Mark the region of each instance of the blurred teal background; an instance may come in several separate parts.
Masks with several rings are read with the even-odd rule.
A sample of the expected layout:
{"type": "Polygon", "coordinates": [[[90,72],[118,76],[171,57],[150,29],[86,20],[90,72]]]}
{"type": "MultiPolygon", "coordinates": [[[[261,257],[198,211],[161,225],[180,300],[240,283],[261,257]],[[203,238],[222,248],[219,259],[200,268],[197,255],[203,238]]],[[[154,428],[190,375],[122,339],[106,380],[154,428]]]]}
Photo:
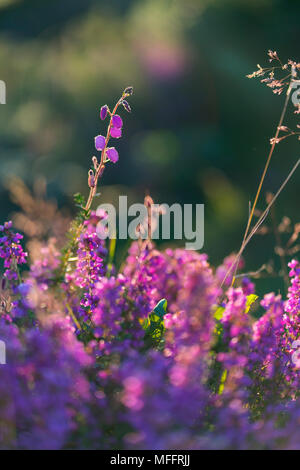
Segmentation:
{"type": "MultiPolygon", "coordinates": [[[[7,83],[7,104],[0,107],[0,129],[1,163],[0,168],[1,220],[8,218],[14,207],[9,198],[6,185],[10,175],[18,175],[30,186],[40,176],[46,176],[49,196],[57,199],[60,206],[72,204],[72,194],[78,191],[87,194],[87,173],[94,150],[94,136],[104,132],[104,125],[99,119],[99,107],[105,103],[112,105],[126,85],[134,85],[134,94],[131,100],[133,111],[131,115],[124,114],[124,137],[115,144],[120,154],[120,163],[107,167],[103,180],[103,199],[114,199],[118,193],[127,194],[136,202],[141,202],[147,189],[156,202],[205,203],[205,250],[215,264],[239,246],[246,222],[249,200],[253,198],[269,147],[269,138],[273,136],[285,97],[278,97],[257,81],[246,79],[246,75],[267,62],[267,49],[276,50],[281,58],[299,60],[299,30],[300,2],[288,0],[100,0],[0,0],[0,43],[1,79],[7,83]]],[[[299,156],[299,146],[295,138],[281,144],[276,150],[264,188],[275,192],[299,156]]],[[[299,173],[297,173],[281,197],[276,209],[278,220],[285,214],[296,221],[299,214],[299,173]]],[[[273,237],[260,237],[251,243],[246,254],[247,269],[256,269],[273,255],[273,237]]],[[[296,124],[290,107],[290,120],[296,124]]],[[[259,205],[263,207],[264,194],[259,205]]]]}

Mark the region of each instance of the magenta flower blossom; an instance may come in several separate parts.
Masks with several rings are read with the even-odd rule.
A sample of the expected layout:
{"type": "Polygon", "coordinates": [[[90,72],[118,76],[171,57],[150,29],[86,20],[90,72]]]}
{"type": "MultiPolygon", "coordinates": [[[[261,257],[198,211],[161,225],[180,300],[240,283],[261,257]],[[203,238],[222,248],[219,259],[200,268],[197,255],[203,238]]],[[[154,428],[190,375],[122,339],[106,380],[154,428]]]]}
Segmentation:
{"type": "Polygon", "coordinates": [[[17,267],[19,265],[26,264],[27,253],[23,251],[20,241],[24,238],[21,234],[12,232],[12,223],[10,220],[9,222],[5,222],[5,224],[0,226],[0,232],[3,232],[3,236],[0,239],[0,256],[4,261],[4,276],[8,279],[14,281],[18,280],[17,267]]]}
{"type": "Polygon", "coordinates": [[[52,318],[47,327],[40,331],[36,329],[19,330],[15,325],[7,326],[0,324],[0,337],[4,339],[11,356],[7,365],[1,368],[1,380],[0,391],[1,395],[0,414],[3,425],[1,432],[0,448],[39,449],[59,449],[66,445],[70,434],[76,429],[76,414],[86,415],[85,403],[90,399],[89,390],[89,385],[82,370],[91,364],[92,359],[85,353],[83,345],[74,336],[72,328],[66,319],[52,318]]]}
{"type": "Polygon", "coordinates": [[[108,107],[107,105],[103,105],[100,110],[100,118],[101,120],[105,120],[106,117],[108,113],[108,107]]]}
{"type": "Polygon", "coordinates": [[[66,277],[67,282],[72,282],[80,288],[89,290],[105,273],[105,269],[103,261],[106,255],[106,251],[103,240],[100,240],[96,232],[97,224],[101,221],[102,217],[98,216],[95,212],[92,212],[89,220],[85,221],[83,230],[78,240],[77,258],[76,266],[72,274],[67,274],[66,277]]]}
{"type": "Polygon", "coordinates": [[[122,118],[119,115],[115,114],[112,118],[112,123],[113,127],[118,128],[118,129],[122,128],[123,124],[122,118]]]}
{"type": "Polygon", "coordinates": [[[288,290],[288,296],[287,294],[288,299],[286,303],[286,311],[291,314],[297,316],[300,310],[300,263],[296,260],[292,260],[288,265],[290,269],[291,285],[288,290]]]}
{"type": "Polygon", "coordinates": [[[116,138],[120,138],[122,135],[122,130],[121,128],[113,127],[112,127],[110,131],[110,133],[111,137],[116,138]]]}
{"type": "Polygon", "coordinates": [[[111,147],[107,149],[106,154],[107,158],[113,162],[114,163],[115,163],[119,160],[119,156],[117,150],[116,151],[115,147],[111,147]]]}
{"type": "Polygon", "coordinates": [[[96,150],[101,151],[105,148],[105,146],[106,140],[104,136],[100,135],[99,135],[95,137],[95,146],[96,150]]]}

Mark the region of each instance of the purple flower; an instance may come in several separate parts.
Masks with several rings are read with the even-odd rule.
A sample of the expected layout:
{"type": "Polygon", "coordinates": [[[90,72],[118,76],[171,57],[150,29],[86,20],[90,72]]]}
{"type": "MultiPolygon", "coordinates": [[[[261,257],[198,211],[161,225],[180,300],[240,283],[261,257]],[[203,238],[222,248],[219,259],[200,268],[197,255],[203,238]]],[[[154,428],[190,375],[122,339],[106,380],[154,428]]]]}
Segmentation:
{"type": "Polygon", "coordinates": [[[108,112],[108,107],[107,105],[103,105],[100,110],[100,118],[101,120],[105,120],[106,117],[108,112]]]}
{"type": "Polygon", "coordinates": [[[78,240],[77,259],[76,267],[72,274],[67,274],[65,279],[69,282],[73,281],[80,288],[88,290],[93,287],[94,283],[98,282],[103,275],[105,275],[104,259],[106,255],[106,250],[104,241],[99,238],[96,231],[98,223],[100,222],[103,217],[98,216],[95,212],[92,212],[90,218],[84,222],[84,227],[78,240]]]}
{"type": "Polygon", "coordinates": [[[111,136],[114,138],[120,138],[122,136],[122,132],[121,128],[113,127],[112,127],[110,131],[111,136]]]}
{"type": "Polygon", "coordinates": [[[113,162],[114,163],[116,163],[118,161],[119,157],[117,150],[113,147],[111,147],[107,149],[106,154],[107,158],[113,162]]]}
{"type": "Polygon", "coordinates": [[[118,128],[118,129],[122,128],[123,124],[122,118],[119,115],[115,114],[112,118],[112,123],[113,127],[118,128]]]}
{"type": "Polygon", "coordinates": [[[95,137],[95,147],[98,151],[102,151],[105,147],[106,140],[104,136],[100,135],[99,135],[95,137]]]}
{"type": "Polygon", "coordinates": [[[90,365],[92,360],[85,352],[83,346],[76,338],[71,327],[65,318],[52,318],[42,332],[36,329],[19,330],[15,325],[7,326],[0,324],[0,336],[5,342],[10,355],[7,365],[1,368],[1,380],[0,391],[1,395],[0,412],[1,420],[4,424],[1,433],[0,448],[39,449],[59,449],[66,445],[70,434],[76,430],[76,415],[80,413],[86,414],[85,406],[90,399],[89,386],[83,372],[84,368],[90,365]]]}
{"type": "Polygon", "coordinates": [[[0,237],[0,258],[3,258],[4,262],[4,269],[5,267],[4,275],[8,280],[13,281],[17,281],[18,277],[18,272],[17,265],[26,264],[27,253],[23,251],[20,241],[24,237],[18,233],[13,233],[11,230],[12,226],[12,222],[10,220],[9,222],[5,222],[5,224],[0,226],[0,232],[3,232],[4,236],[0,237]]]}
{"type": "MultiPolygon", "coordinates": [[[[76,449],[80,448],[195,449],[300,449],[300,346],[300,262],[294,259],[289,264],[291,281],[286,298],[271,292],[261,299],[260,304],[266,311],[261,314],[248,309],[256,286],[246,277],[226,292],[219,287],[226,275],[224,287],[231,286],[236,255],[229,255],[216,270],[211,267],[205,254],[182,249],[159,250],[151,240],[140,239],[132,243],[126,260],[119,272],[113,262],[114,243],[106,242],[108,214],[103,208],[95,212],[86,211],[72,227],[70,242],[62,257],[53,237],[46,241],[36,240],[29,245],[31,262],[27,271],[21,269],[28,258],[21,245],[22,235],[13,232],[11,221],[0,226],[0,269],[3,279],[0,283],[0,361],[3,345],[7,354],[7,364],[0,368],[0,449],[76,449]],[[154,306],[163,299],[167,299],[168,311],[160,313],[154,306]]],[[[112,114],[105,104],[99,112],[102,120],[109,115],[108,136],[95,136],[95,148],[102,152],[101,163],[93,156],[88,182],[94,189],[107,161],[118,162],[119,156],[115,147],[107,147],[108,137],[119,138],[122,134],[122,117],[112,114]]],[[[130,106],[123,98],[132,94],[132,87],[127,87],[117,104],[130,111],[130,106]]],[[[144,204],[148,209],[153,201],[148,195],[144,204]]],[[[145,218],[142,225],[156,227],[145,218]]]]}
{"type": "Polygon", "coordinates": [[[286,305],[286,311],[292,315],[297,316],[300,309],[300,263],[296,260],[292,260],[288,265],[290,269],[291,285],[288,290],[288,296],[287,294],[288,299],[286,305]]]}

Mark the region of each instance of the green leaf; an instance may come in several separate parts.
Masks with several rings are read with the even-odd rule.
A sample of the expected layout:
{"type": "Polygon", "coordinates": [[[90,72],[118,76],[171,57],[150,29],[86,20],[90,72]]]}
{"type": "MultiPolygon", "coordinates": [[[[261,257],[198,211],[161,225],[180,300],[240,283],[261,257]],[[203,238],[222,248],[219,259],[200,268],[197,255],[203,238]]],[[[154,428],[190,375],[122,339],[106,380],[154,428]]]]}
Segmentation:
{"type": "Polygon", "coordinates": [[[246,306],[245,313],[248,313],[252,304],[258,299],[258,296],[254,294],[251,294],[247,296],[246,306]]]}
{"type": "Polygon", "coordinates": [[[151,344],[157,347],[162,344],[164,331],[165,331],[163,319],[167,311],[167,299],[161,299],[154,308],[153,310],[145,320],[141,321],[142,326],[145,331],[145,336],[146,342],[150,340],[151,344]]]}
{"type": "Polygon", "coordinates": [[[161,319],[162,320],[164,315],[167,313],[167,300],[165,299],[161,299],[154,308],[153,311],[157,316],[158,314],[159,319],[161,319]]]}
{"type": "Polygon", "coordinates": [[[225,369],[222,374],[220,382],[220,384],[218,392],[219,396],[220,395],[222,394],[225,386],[225,384],[227,377],[227,370],[225,369]]]}
{"type": "Polygon", "coordinates": [[[222,316],[223,318],[223,312],[224,314],[225,307],[221,307],[221,306],[217,308],[214,314],[214,318],[217,320],[221,320],[222,316]]]}

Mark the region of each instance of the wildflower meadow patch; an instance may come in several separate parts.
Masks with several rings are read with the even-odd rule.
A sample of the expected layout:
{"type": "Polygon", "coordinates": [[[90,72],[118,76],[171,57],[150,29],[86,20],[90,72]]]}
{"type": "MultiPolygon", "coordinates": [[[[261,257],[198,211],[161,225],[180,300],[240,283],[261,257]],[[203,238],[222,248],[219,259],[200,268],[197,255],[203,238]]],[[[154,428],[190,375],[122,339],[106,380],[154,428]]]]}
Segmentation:
{"type": "MultiPolygon", "coordinates": [[[[204,240],[204,207],[196,208],[194,222],[191,206],[185,213],[180,206],[172,226],[169,208],[162,204],[155,205],[150,195],[146,194],[143,204],[135,208],[140,214],[128,229],[127,210],[125,220],[117,224],[113,206],[101,206],[101,179],[105,170],[113,171],[122,158],[118,143],[125,133],[126,121],[132,111],[133,87],[126,87],[113,108],[105,104],[99,110],[101,133],[94,138],[95,150],[87,176],[87,197],[77,192],[73,198],[78,213],[72,221],[51,206],[51,202],[29,199],[31,209],[42,204],[41,217],[33,223],[23,214],[25,238],[9,220],[0,226],[0,257],[2,261],[2,277],[0,298],[0,448],[13,449],[300,449],[300,264],[297,258],[300,227],[286,218],[275,226],[276,234],[288,234],[287,244],[276,247],[287,292],[265,292],[262,297],[256,294],[255,280],[270,269],[266,265],[250,273],[244,263],[243,254],[256,235],[267,230],[274,205],[287,184],[291,185],[300,160],[290,163],[276,192],[268,196],[265,209],[258,211],[258,201],[276,146],[285,138],[299,139],[300,125],[296,123],[293,128],[285,125],[286,111],[292,109],[292,120],[299,118],[300,104],[298,99],[300,64],[294,61],[282,62],[275,51],[269,51],[268,67],[259,66],[249,78],[258,78],[283,100],[283,109],[270,146],[264,169],[254,199],[245,215],[246,227],[235,253],[227,255],[221,265],[214,267],[202,249],[204,240]],[[119,239],[129,238],[127,257],[118,264],[114,258],[119,239]],[[167,246],[171,231],[183,244],[188,241],[188,246],[177,248],[167,246]],[[159,222],[163,222],[164,245],[156,244],[159,222]],[[35,233],[48,234],[39,239],[35,233]]],[[[26,192],[22,183],[16,183],[20,195],[26,192]]],[[[128,215],[137,216],[133,209],[128,215]]]]}

